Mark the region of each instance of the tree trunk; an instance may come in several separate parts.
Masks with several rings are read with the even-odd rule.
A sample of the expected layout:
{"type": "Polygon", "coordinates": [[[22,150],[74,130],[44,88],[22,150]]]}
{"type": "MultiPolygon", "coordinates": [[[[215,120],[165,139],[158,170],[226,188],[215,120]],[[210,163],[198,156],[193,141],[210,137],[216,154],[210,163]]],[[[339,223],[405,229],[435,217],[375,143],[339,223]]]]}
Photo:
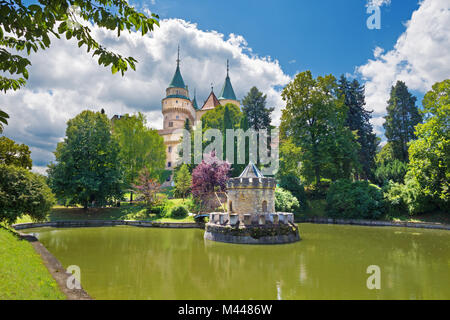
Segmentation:
{"type": "Polygon", "coordinates": [[[131,191],[130,194],[130,203],[134,202],[133,201],[133,191],[131,191]]]}

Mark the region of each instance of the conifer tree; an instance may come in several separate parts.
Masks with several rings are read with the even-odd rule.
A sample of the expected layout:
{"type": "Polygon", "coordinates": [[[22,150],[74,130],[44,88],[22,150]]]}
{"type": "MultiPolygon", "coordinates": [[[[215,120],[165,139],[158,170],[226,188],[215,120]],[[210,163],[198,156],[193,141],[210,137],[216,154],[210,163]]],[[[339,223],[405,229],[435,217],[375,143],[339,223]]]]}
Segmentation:
{"type": "Polygon", "coordinates": [[[422,118],[415,104],[417,99],[409,92],[405,82],[399,81],[391,88],[390,99],[388,100],[387,113],[383,127],[385,128],[385,132],[388,142],[392,143],[395,158],[404,162],[408,162],[408,142],[415,138],[415,126],[421,122],[422,118]]]}
{"type": "Polygon", "coordinates": [[[378,139],[373,131],[373,127],[370,122],[372,111],[367,111],[365,108],[365,100],[364,87],[356,79],[351,82],[348,81],[346,77],[342,75],[339,81],[339,96],[344,98],[344,102],[348,109],[346,124],[351,131],[356,131],[358,138],[357,140],[361,147],[358,157],[362,167],[361,176],[366,179],[373,179],[373,171],[375,167],[375,159],[378,142],[378,139]]]}
{"type": "Polygon", "coordinates": [[[247,95],[242,102],[243,106],[242,110],[247,117],[248,121],[250,127],[256,130],[263,129],[267,129],[270,127],[271,119],[271,114],[275,108],[266,108],[266,101],[267,95],[263,95],[256,87],[252,87],[247,95]]]}

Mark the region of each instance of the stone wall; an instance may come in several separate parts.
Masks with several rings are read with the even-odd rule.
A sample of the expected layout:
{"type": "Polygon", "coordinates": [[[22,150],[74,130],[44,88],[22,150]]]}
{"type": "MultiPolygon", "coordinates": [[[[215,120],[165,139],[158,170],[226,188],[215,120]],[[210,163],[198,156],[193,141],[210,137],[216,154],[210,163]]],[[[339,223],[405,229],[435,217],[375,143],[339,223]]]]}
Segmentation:
{"type": "Polygon", "coordinates": [[[227,184],[228,204],[228,214],[238,214],[240,221],[243,221],[245,214],[258,214],[275,213],[275,189],[276,183],[274,179],[266,178],[235,178],[229,180],[227,184]]]}

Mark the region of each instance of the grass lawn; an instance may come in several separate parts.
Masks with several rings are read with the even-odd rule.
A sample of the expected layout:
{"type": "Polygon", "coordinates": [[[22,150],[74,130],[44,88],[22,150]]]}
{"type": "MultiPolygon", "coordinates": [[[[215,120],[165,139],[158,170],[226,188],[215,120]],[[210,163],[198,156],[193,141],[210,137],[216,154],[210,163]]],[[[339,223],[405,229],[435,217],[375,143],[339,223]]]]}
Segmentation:
{"type": "MultiPolygon", "coordinates": [[[[123,202],[120,207],[102,208],[93,208],[86,211],[82,208],[68,208],[61,206],[56,206],[52,209],[50,214],[47,218],[48,221],[73,220],[142,220],[164,222],[195,222],[192,216],[178,219],[166,217],[162,217],[147,212],[147,208],[143,204],[135,203],[130,205],[129,203],[123,202]]],[[[16,223],[23,223],[32,222],[31,217],[24,215],[16,220],[16,223]]],[[[169,207],[183,204],[183,199],[169,199],[169,207]]]]}
{"type": "Polygon", "coordinates": [[[0,300],[5,300],[12,299],[16,300],[25,299],[53,300],[58,299],[65,299],[65,295],[60,291],[56,282],[50,274],[39,256],[28,241],[20,239],[10,231],[0,227],[0,300]]]}

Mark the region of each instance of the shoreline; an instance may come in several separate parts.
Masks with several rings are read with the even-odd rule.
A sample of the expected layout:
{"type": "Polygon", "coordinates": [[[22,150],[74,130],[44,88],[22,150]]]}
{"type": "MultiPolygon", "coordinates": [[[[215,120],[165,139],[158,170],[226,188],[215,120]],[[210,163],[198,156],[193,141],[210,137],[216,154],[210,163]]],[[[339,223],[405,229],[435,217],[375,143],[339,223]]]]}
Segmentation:
{"type": "MultiPolygon", "coordinates": [[[[76,227],[91,227],[114,226],[118,226],[123,225],[141,227],[166,228],[199,228],[204,229],[204,224],[200,224],[195,222],[160,222],[141,220],[62,220],[58,221],[29,223],[20,223],[11,225],[12,229],[19,230],[43,227],[65,228],[76,227]]],[[[450,230],[450,225],[441,223],[407,222],[400,221],[396,222],[390,221],[366,220],[352,219],[317,218],[297,218],[294,222],[298,224],[305,223],[323,224],[348,225],[382,227],[393,227],[416,228],[431,229],[450,230]]]]}

